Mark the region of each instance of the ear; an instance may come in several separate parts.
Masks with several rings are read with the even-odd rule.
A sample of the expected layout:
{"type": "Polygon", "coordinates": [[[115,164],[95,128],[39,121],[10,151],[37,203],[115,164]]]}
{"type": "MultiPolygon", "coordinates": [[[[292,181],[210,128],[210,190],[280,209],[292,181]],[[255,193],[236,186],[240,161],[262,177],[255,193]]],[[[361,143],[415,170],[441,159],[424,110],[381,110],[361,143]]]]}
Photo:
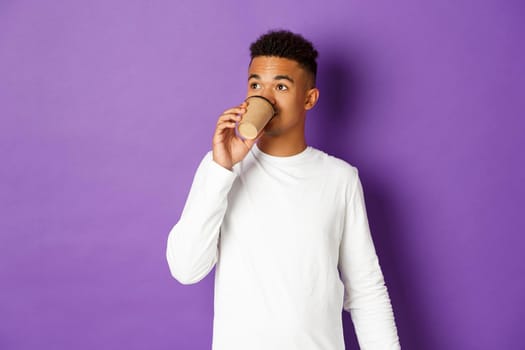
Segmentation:
{"type": "Polygon", "coordinates": [[[309,110],[313,108],[316,104],[319,98],[319,90],[316,88],[312,88],[308,90],[306,94],[305,106],[305,110],[309,110]]]}

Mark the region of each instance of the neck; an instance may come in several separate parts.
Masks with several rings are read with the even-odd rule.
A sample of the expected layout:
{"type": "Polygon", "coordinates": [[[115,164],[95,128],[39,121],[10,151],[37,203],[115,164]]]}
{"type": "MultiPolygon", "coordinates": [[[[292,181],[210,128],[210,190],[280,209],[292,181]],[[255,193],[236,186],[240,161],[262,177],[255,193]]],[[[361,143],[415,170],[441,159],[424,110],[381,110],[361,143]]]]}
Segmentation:
{"type": "Polygon", "coordinates": [[[300,153],[305,150],[307,146],[304,134],[303,134],[297,138],[287,138],[264,135],[260,139],[257,144],[258,148],[263,152],[270,155],[275,156],[281,157],[292,156],[300,153]]]}

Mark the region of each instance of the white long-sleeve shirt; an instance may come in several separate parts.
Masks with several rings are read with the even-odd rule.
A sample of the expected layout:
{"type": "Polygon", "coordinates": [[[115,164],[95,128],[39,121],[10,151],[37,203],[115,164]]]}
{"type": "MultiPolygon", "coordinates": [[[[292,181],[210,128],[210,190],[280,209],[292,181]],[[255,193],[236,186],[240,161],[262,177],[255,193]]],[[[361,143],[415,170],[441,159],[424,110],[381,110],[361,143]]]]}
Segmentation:
{"type": "Polygon", "coordinates": [[[210,152],[203,159],[197,171],[181,218],[168,235],[167,258],[172,275],[183,284],[198,283],[216,264],[213,350],[344,350],[341,310],[350,311],[361,350],[392,350],[400,348],[392,307],[370,233],[361,183],[356,168],[343,161],[311,147],[296,155],[288,157],[276,157],[265,154],[255,145],[244,159],[230,171],[215,163],[210,152]]]}

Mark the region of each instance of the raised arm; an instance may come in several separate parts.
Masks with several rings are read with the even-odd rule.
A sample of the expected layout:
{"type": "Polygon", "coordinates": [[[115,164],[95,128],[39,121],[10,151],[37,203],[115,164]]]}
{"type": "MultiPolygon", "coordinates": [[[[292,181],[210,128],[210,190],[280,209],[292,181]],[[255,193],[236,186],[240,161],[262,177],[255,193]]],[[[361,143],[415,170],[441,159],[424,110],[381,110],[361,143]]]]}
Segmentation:
{"type": "Polygon", "coordinates": [[[222,222],[227,206],[227,196],[232,184],[236,177],[234,173],[222,167],[212,160],[211,152],[209,152],[202,161],[195,175],[190,192],[180,219],[170,232],[168,238],[166,255],[171,274],[180,282],[184,284],[196,283],[205,277],[213,267],[217,260],[218,240],[222,222]]]}
{"type": "Polygon", "coordinates": [[[247,102],[238,106],[224,111],[218,119],[212,143],[213,151],[208,153],[201,162],[197,171],[182,214],[179,220],[169,233],[166,254],[169,267],[173,277],[183,284],[190,284],[198,282],[209,273],[217,261],[218,257],[218,243],[221,224],[226,211],[228,194],[236,177],[232,170],[234,165],[242,160],[257,140],[244,140],[235,135],[235,125],[246,110],[247,102]]]}

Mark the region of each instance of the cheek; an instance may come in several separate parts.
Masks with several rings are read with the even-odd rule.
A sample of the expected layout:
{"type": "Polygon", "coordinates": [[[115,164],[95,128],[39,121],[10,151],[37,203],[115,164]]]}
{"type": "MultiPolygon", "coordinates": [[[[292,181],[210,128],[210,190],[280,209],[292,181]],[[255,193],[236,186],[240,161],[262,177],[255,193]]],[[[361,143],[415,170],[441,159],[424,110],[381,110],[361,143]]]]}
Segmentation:
{"type": "Polygon", "coordinates": [[[298,110],[300,111],[305,109],[305,103],[304,96],[295,95],[293,102],[292,101],[294,110],[298,110]]]}
{"type": "Polygon", "coordinates": [[[294,110],[292,111],[300,110],[304,108],[304,103],[303,99],[299,96],[295,95],[288,95],[290,96],[286,96],[279,98],[276,99],[276,104],[278,108],[278,109],[285,110],[294,110]]]}

